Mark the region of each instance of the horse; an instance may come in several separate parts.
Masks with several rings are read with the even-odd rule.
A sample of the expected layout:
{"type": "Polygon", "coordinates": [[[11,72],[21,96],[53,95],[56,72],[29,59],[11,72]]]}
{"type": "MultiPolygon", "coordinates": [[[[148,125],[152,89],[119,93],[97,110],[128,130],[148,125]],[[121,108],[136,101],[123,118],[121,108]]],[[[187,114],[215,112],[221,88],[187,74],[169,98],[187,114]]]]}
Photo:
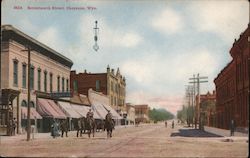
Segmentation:
{"type": "Polygon", "coordinates": [[[78,138],[80,132],[80,137],[82,137],[82,135],[83,131],[82,133],[83,129],[85,134],[85,119],[87,118],[84,117],[80,117],[82,118],[78,118],[75,123],[75,125],[77,132],[77,136],[78,138]]]}
{"type": "Polygon", "coordinates": [[[105,120],[105,128],[107,131],[107,138],[112,137],[112,131],[114,128],[114,123],[112,119],[108,118],[106,119],[105,120]]]}
{"type": "Polygon", "coordinates": [[[88,136],[90,139],[90,135],[92,131],[92,133],[94,138],[94,134],[96,129],[96,125],[95,120],[90,118],[91,117],[87,117],[85,123],[85,129],[88,130],[88,136]]]}
{"type": "Polygon", "coordinates": [[[99,131],[100,133],[101,129],[103,132],[105,128],[104,125],[104,121],[102,120],[97,120],[96,123],[96,132],[99,131]]]}

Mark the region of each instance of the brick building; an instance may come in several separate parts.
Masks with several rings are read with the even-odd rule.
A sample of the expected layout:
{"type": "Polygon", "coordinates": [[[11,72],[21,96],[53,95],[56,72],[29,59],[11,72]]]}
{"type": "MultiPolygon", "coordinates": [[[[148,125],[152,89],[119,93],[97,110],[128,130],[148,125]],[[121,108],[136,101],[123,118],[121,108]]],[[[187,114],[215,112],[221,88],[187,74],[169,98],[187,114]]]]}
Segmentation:
{"type": "MultiPolygon", "coordinates": [[[[0,120],[0,134],[4,134],[11,135],[8,131],[10,125],[9,122],[13,117],[17,119],[17,133],[25,132],[25,128],[27,125],[27,109],[28,103],[27,99],[28,77],[28,55],[27,51],[24,51],[28,45],[32,49],[31,54],[30,82],[31,92],[31,124],[34,124],[37,128],[41,127],[44,121],[37,111],[37,96],[38,92],[48,93],[55,92],[65,92],[70,91],[70,70],[73,62],[69,59],[24,33],[10,25],[3,25],[1,28],[1,76],[1,85],[0,120]],[[11,107],[8,106],[11,101],[11,107]]],[[[43,103],[47,102],[46,99],[43,103]]]]}
{"type": "Polygon", "coordinates": [[[216,114],[217,124],[216,126],[220,128],[229,129],[230,120],[235,120],[237,128],[247,128],[249,121],[249,92],[250,58],[250,27],[249,29],[250,24],[248,24],[248,28],[240,35],[239,39],[235,41],[230,51],[230,55],[232,56],[232,60],[218,75],[215,79],[214,82],[216,86],[216,114]]]}
{"type": "Polygon", "coordinates": [[[110,70],[109,65],[107,68],[107,72],[103,73],[93,73],[87,72],[85,69],[84,73],[78,73],[77,75],[76,71],[71,71],[71,75],[70,76],[71,80],[70,87],[73,89],[71,90],[80,94],[88,95],[88,90],[91,89],[96,90],[94,91],[100,92],[108,96],[109,100],[109,104],[121,115],[126,112],[125,106],[126,90],[126,84],[125,77],[124,77],[120,74],[119,67],[116,72],[115,74],[114,69],[110,70]]]}
{"type": "MultiPolygon", "coordinates": [[[[214,90],[211,94],[209,91],[205,94],[201,94],[200,97],[200,108],[199,106],[201,117],[201,121],[203,121],[204,125],[209,126],[213,126],[215,123],[215,113],[216,97],[216,93],[214,90]]],[[[198,103],[198,97],[196,97],[196,103],[198,103]]],[[[195,116],[199,116],[198,114],[195,116]]]]}
{"type": "Polygon", "coordinates": [[[134,106],[135,110],[135,122],[140,122],[147,123],[149,120],[149,110],[150,110],[149,106],[145,104],[146,105],[136,105],[134,106]]]}
{"type": "Polygon", "coordinates": [[[125,124],[135,124],[135,106],[129,103],[126,103],[126,108],[127,116],[126,120],[127,118],[127,123],[125,124]]]}

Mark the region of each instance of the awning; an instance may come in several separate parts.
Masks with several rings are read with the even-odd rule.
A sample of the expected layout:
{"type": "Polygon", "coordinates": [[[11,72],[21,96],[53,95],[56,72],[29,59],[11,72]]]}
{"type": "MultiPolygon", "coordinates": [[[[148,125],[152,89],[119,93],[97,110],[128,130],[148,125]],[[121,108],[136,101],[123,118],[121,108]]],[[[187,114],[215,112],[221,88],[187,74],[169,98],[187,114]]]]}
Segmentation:
{"type": "MultiPolygon", "coordinates": [[[[30,108],[30,118],[33,119],[42,119],[41,115],[37,112],[35,108],[30,108]]],[[[27,119],[27,117],[28,113],[27,115],[28,111],[27,113],[28,108],[26,107],[21,107],[21,118],[23,119],[27,119]]]]}
{"type": "Polygon", "coordinates": [[[104,105],[103,103],[103,106],[106,110],[110,110],[110,112],[112,115],[113,119],[123,119],[113,108],[108,105],[104,105]]]}
{"type": "Polygon", "coordinates": [[[65,119],[67,117],[63,112],[53,100],[38,98],[37,105],[37,110],[41,116],[45,117],[49,117],[61,119],[65,119]]]}
{"type": "Polygon", "coordinates": [[[64,114],[65,112],[67,116],[73,118],[78,118],[82,117],[76,110],[75,111],[73,107],[69,102],[65,102],[59,101],[58,104],[60,108],[61,106],[61,108],[64,112],[64,114]]]}
{"type": "Polygon", "coordinates": [[[97,103],[93,104],[92,105],[94,109],[94,111],[95,111],[100,115],[102,119],[106,119],[105,118],[107,114],[107,111],[101,104],[97,103]]]}
{"type": "MultiPolygon", "coordinates": [[[[77,111],[82,117],[86,117],[87,114],[90,108],[89,106],[79,105],[75,104],[71,104],[71,105],[75,111],[77,111]]],[[[101,119],[101,118],[96,112],[95,110],[94,113],[94,118],[97,119],[101,119]]]]}
{"type": "Polygon", "coordinates": [[[91,88],[88,92],[89,100],[93,109],[100,115],[102,119],[106,119],[105,118],[108,112],[106,111],[110,110],[111,114],[113,115],[113,119],[122,119],[118,113],[111,107],[109,105],[109,98],[105,95],[101,93],[93,91],[91,88]]]}

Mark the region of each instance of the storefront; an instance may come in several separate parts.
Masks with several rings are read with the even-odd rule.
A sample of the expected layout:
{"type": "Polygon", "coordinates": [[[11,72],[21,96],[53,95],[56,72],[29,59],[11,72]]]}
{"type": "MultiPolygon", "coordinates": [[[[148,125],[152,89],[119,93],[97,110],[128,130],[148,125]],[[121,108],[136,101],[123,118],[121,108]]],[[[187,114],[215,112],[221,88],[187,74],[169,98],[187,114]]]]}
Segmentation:
{"type": "MultiPolygon", "coordinates": [[[[18,98],[17,100],[19,100],[19,97],[20,92],[16,90],[10,89],[3,89],[1,90],[0,107],[0,135],[6,135],[10,136],[15,134],[14,127],[13,129],[14,117],[14,113],[13,100],[16,98],[18,98]]],[[[19,108],[19,106],[16,107],[19,108]]]]}
{"type": "Polygon", "coordinates": [[[43,117],[42,120],[38,121],[38,127],[39,125],[38,132],[50,132],[51,128],[51,126],[54,120],[59,123],[61,121],[65,119],[67,119],[67,117],[64,113],[54,101],[50,99],[38,98],[37,99],[37,110],[39,114],[43,117]]]}
{"type": "Polygon", "coordinates": [[[69,127],[70,130],[74,130],[75,129],[74,125],[76,124],[78,118],[81,118],[82,116],[78,110],[78,112],[75,110],[74,110],[73,106],[80,106],[78,105],[71,105],[71,103],[69,102],[58,101],[57,104],[66,115],[68,119],[69,127]]]}

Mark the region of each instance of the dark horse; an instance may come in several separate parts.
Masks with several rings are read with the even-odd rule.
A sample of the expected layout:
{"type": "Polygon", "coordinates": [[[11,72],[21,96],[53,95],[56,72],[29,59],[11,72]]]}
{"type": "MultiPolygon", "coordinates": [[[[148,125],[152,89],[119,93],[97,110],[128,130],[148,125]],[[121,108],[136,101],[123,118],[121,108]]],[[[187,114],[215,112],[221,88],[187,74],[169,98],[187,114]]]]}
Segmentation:
{"type": "Polygon", "coordinates": [[[84,117],[80,117],[82,118],[78,118],[75,123],[75,125],[77,132],[77,137],[79,136],[79,132],[81,137],[82,137],[82,135],[83,131],[82,133],[83,129],[85,134],[85,122],[86,118],[84,117]]]}
{"type": "Polygon", "coordinates": [[[112,131],[114,128],[114,120],[113,122],[112,118],[108,118],[106,119],[105,120],[105,128],[107,131],[107,138],[112,137],[112,131]]]}
{"type": "Polygon", "coordinates": [[[89,116],[87,119],[86,117],[85,125],[85,129],[88,130],[88,136],[90,139],[90,135],[92,131],[92,133],[94,138],[94,134],[96,129],[96,125],[95,120],[90,118],[89,116]]]}
{"type": "Polygon", "coordinates": [[[96,132],[100,131],[99,132],[102,130],[103,132],[105,127],[104,126],[104,123],[105,125],[104,120],[96,120],[96,132]]]}

